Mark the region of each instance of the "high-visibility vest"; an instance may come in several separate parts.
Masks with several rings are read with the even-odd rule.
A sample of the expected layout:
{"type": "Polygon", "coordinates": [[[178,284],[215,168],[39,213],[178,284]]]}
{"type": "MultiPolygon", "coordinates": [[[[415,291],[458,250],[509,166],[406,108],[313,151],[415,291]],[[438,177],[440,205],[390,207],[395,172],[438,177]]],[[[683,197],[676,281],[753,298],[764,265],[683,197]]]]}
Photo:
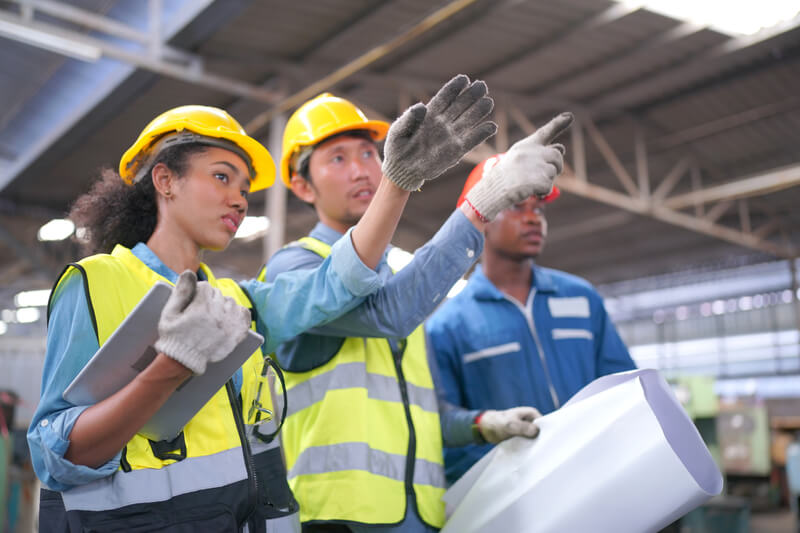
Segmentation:
{"type": "MultiPolygon", "coordinates": [[[[301,522],[349,521],[367,524],[394,524],[403,520],[408,506],[408,494],[414,494],[421,519],[433,527],[442,527],[445,517],[443,497],[445,489],[441,432],[437,399],[427,359],[423,329],[421,325],[395,349],[384,338],[346,338],[337,354],[326,364],[307,372],[285,372],[289,411],[282,434],[290,485],[300,504],[301,522]]],[[[330,252],[330,245],[307,236],[295,243],[325,258],[330,252]]]]}
{"type": "MultiPolygon", "coordinates": [[[[242,388],[238,397],[230,380],[207,402],[172,441],[155,442],[137,433],[123,449],[120,469],[111,476],[76,487],[60,494],[71,527],[89,531],[118,531],[132,529],[170,531],[194,527],[200,530],[237,531],[247,522],[250,531],[264,531],[266,517],[280,516],[280,509],[272,509],[265,501],[264,486],[269,468],[265,469],[258,455],[275,447],[266,444],[250,452],[251,429],[259,410],[248,409],[256,400],[261,408],[272,409],[269,394],[261,394],[258,384],[264,362],[260,348],[242,366],[242,388]]],[[[81,272],[92,322],[101,346],[153,285],[158,281],[170,282],[152,270],[125,247],[117,245],[111,254],[98,254],[69,265],[56,284],[52,294],[57,295],[60,283],[71,269],[81,272]]],[[[252,302],[240,287],[230,279],[217,279],[206,265],[200,264],[208,282],[241,305],[252,309],[252,302]]]]}

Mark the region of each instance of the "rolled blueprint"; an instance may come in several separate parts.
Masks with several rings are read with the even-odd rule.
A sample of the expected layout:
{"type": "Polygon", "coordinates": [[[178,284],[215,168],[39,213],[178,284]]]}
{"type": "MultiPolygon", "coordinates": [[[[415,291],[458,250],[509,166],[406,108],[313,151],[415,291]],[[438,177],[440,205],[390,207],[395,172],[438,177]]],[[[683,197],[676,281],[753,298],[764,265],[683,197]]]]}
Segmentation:
{"type": "Polygon", "coordinates": [[[722,476],[697,430],[668,385],[655,369],[642,369],[601,377],[585,387],[560,409],[537,420],[541,432],[537,439],[513,438],[498,445],[454,484],[444,496],[449,518],[442,533],[498,532],[588,532],[639,533],[659,530],[722,491],[722,476]]]}

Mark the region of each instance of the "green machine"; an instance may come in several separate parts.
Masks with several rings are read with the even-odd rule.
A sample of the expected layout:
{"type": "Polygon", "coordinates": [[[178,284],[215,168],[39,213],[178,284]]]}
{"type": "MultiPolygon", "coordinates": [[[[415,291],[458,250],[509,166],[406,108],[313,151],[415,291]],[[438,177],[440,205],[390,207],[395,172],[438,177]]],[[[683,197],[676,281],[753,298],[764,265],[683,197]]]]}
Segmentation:
{"type": "MultiPolygon", "coordinates": [[[[676,396],[694,423],[703,440],[721,471],[727,474],[734,458],[739,458],[738,466],[743,469],[764,469],[761,452],[766,452],[766,468],[769,469],[769,435],[767,427],[764,434],[767,438],[763,451],[758,437],[754,446],[748,446],[754,432],[745,430],[766,424],[766,409],[762,421],[757,410],[743,412],[739,409],[733,409],[721,402],[714,391],[714,377],[686,375],[674,378],[670,382],[676,396]],[[740,428],[738,432],[731,431],[733,427],[740,428]],[[740,459],[743,454],[747,460],[740,459]]],[[[723,493],[681,518],[679,522],[680,533],[746,533],[750,531],[750,504],[747,499],[723,493]]]]}

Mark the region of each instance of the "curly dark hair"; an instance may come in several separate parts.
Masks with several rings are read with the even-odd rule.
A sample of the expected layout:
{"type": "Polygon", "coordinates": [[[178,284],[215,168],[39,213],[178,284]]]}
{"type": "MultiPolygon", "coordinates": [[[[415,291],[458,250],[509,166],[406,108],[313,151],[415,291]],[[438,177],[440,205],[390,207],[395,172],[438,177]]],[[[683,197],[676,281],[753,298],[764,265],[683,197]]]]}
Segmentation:
{"type": "Polygon", "coordinates": [[[155,189],[151,177],[152,168],[159,163],[163,163],[179,177],[183,177],[188,169],[190,155],[206,151],[207,147],[197,142],[170,147],[161,152],[149,168],[146,177],[131,186],[125,183],[116,171],[109,168],[103,169],[99,180],[94,183],[88,192],[79,197],[70,209],[69,217],[78,228],[83,228],[86,233],[84,246],[86,254],[110,253],[117,243],[129,248],[140,242],[146,242],[152,234],[156,226],[158,216],[155,189]]]}

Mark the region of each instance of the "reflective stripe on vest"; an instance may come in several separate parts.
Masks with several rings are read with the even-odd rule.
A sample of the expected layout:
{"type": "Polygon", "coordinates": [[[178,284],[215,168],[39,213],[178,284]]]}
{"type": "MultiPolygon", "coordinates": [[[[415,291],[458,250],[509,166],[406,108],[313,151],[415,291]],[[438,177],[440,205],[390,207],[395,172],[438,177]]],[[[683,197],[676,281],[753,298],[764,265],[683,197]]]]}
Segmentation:
{"type": "MultiPolygon", "coordinates": [[[[135,503],[165,501],[174,496],[212,488],[226,491],[225,486],[248,478],[248,476],[236,422],[226,389],[222,387],[184,427],[183,434],[187,457],[180,461],[156,457],[148,439],[137,434],[126,445],[125,462],[131,471],[118,471],[109,477],[89,483],[63,493],[65,507],[70,510],[110,510],[135,503]]],[[[100,254],[83,259],[76,266],[84,275],[87,299],[96,324],[98,339],[101,346],[121,322],[156,281],[169,281],[150,269],[127,248],[117,245],[111,254],[100,254]]],[[[224,279],[217,280],[206,266],[201,264],[208,282],[241,305],[250,307],[250,302],[235,282],[224,279]]],[[[247,391],[251,389],[250,376],[261,370],[262,358],[260,348],[243,365],[243,398],[248,399],[247,391]]],[[[249,495],[237,493],[233,500],[246,501],[249,495]]],[[[242,492],[240,483],[236,491],[242,492]]]]}
{"type": "MultiPolygon", "coordinates": [[[[440,425],[437,400],[428,364],[423,330],[420,326],[405,341],[405,348],[400,365],[405,383],[402,388],[389,341],[377,338],[347,338],[335,356],[325,364],[308,372],[297,373],[285,372],[289,412],[283,431],[283,446],[286,454],[290,485],[301,504],[301,521],[341,520],[371,524],[394,524],[404,519],[407,508],[406,479],[413,467],[413,487],[420,516],[428,524],[440,528],[444,522],[444,505],[441,499],[445,488],[440,425]],[[415,434],[415,454],[408,462],[411,433],[405,410],[404,391],[408,399],[408,406],[415,434]]],[[[330,252],[330,246],[316,239],[305,237],[294,243],[325,258],[330,252]]]]}
{"type": "Polygon", "coordinates": [[[67,511],[74,510],[101,511],[135,504],[168,500],[175,496],[230,484],[248,478],[241,450],[231,449],[211,456],[194,458],[190,461],[183,461],[172,464],[160,469],[141,469],[126,473],[120,473],[74,488],[62,493],[67,511]]]}
{"type": "MultiPolygon", "coordinates": [[[[406,456],[388,453],[371,448],[366,443],[354,442],[346,442],[337,444],[308,448],[302,451],[288,475],[292,477],[336,471],[353,470],[365,470],[401,482],[405,481],[406,456]]],[[[428,485],[439,488],[446,488],[444,473],[440,464],[420,459],[415,459],[414,483],[428,485]]]]}
{"type": "MultiPolygon", "coordinates": [[[[402,396],[395,377],[378,374],[368,373],[365,362],[349,362],[340,364],[331,370],[311,378],[294,386],[289,393],[290,401],[288,407],[288,413],[293,414],[323,400],[328,391],[336,389],[345,389],[358,387],[367,388],[369,399],[397,402],[402,402],[402,396]]],[[[407,383],[409,402],[420,407],[424,410],[438,415],[438,401],[434,390],[407,383]]]]}

